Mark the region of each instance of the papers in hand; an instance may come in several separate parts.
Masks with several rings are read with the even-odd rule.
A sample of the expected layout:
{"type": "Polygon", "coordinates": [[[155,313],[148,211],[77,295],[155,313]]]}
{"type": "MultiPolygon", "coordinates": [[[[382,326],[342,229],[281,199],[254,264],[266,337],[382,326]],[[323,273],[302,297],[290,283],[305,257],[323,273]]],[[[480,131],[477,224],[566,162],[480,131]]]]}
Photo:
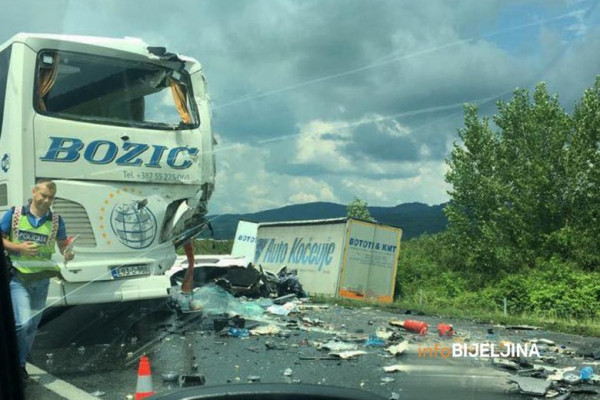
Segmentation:
{"type": "Polygon", "coordinates": [[[71,251],[73,250],[75,242],[79,237],[81,235],[75,235],[77,236],[72,236],[67,238],[67,243],[65,247],[64,252],[71,251]]]}
{"type": "Polygon", "coordinates": [[[81,235],[75,235],[77,236],[72,236],[67,238],[66,245],[63,251],[65,267],[68,261],[66,258],[66,254],[69,252],[72,252],[76,241],[79,237],[81,235]]]}

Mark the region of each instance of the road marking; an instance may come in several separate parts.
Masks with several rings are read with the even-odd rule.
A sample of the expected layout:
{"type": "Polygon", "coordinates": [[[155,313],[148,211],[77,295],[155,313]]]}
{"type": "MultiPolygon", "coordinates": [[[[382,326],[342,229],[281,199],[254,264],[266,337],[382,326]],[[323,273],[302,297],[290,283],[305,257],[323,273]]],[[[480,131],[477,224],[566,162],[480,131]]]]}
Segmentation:
{"type": "Polygon", "coordinates": [[[47,389],[67,400],[97,400],[98,398],[88,393],[65,381],[63,381],[30,363],[27,363],[27,369],[30,379],[45,387],[47,389]]]}

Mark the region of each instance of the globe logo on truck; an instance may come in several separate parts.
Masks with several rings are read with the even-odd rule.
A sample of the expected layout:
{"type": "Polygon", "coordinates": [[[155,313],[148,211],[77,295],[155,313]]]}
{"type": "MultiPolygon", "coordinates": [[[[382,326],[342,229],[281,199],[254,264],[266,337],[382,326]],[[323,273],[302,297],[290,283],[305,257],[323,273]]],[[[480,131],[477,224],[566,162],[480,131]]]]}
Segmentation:
{"type": "Polygon", "coordinates": [[[5,173],[9,170],[11,162],[10,156],[6,153],[5,153],[1,161],[1,168],[5,173]]]}
{"type": "Polygon", "coordinates": [[[131,203],[124,203],[116,204],[112,210],[110,220],[112,229],[115,234],[121,243],[130,248],[135,249],[142,249],[147,247],[154,241],[157,231],[157,225],[155,215],[146,207],[139,207],[135,201],[131,203]]]}

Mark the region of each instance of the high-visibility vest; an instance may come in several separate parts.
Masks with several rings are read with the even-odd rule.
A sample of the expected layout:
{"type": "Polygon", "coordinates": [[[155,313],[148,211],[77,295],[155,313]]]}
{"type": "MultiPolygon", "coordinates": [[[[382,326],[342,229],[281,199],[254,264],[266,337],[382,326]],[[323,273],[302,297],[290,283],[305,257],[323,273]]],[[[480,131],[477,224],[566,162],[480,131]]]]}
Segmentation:
{"type": "Polygon", "coordinates": [[[19,254],[11,255],[11,260],[13,265],[19,272],[27,277],[39,279],[46,277],[57,276],[60,269],[57,263],[51,260],[52,255],[55,250],[56,236],[59,224],[59,220],[58,215],[51,213],[51,215],[41,226],[36,228],[30,223],[26,213],[23,213],[23,208],[15,208],[13,214],[10,236],[10,240],[14,243],[20,243],[30,241],[35,242],[38,246],[38,253],[34,256],[27,256],[19,254]]]}

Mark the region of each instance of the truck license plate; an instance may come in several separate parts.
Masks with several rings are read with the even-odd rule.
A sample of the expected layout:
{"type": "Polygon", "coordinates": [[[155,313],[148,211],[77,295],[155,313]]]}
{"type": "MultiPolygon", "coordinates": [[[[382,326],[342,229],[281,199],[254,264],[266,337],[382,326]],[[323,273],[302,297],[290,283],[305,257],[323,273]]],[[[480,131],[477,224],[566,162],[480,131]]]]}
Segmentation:
{"type": "Polygon", "coordinates": [[[130,266],[125,266],[115,267],[111,269],[111,275],[115,278],[119,278],[135,276],[142,275],[148,275],[150,272],[148,266],[144,265],[132,265],[130,266]]]}

